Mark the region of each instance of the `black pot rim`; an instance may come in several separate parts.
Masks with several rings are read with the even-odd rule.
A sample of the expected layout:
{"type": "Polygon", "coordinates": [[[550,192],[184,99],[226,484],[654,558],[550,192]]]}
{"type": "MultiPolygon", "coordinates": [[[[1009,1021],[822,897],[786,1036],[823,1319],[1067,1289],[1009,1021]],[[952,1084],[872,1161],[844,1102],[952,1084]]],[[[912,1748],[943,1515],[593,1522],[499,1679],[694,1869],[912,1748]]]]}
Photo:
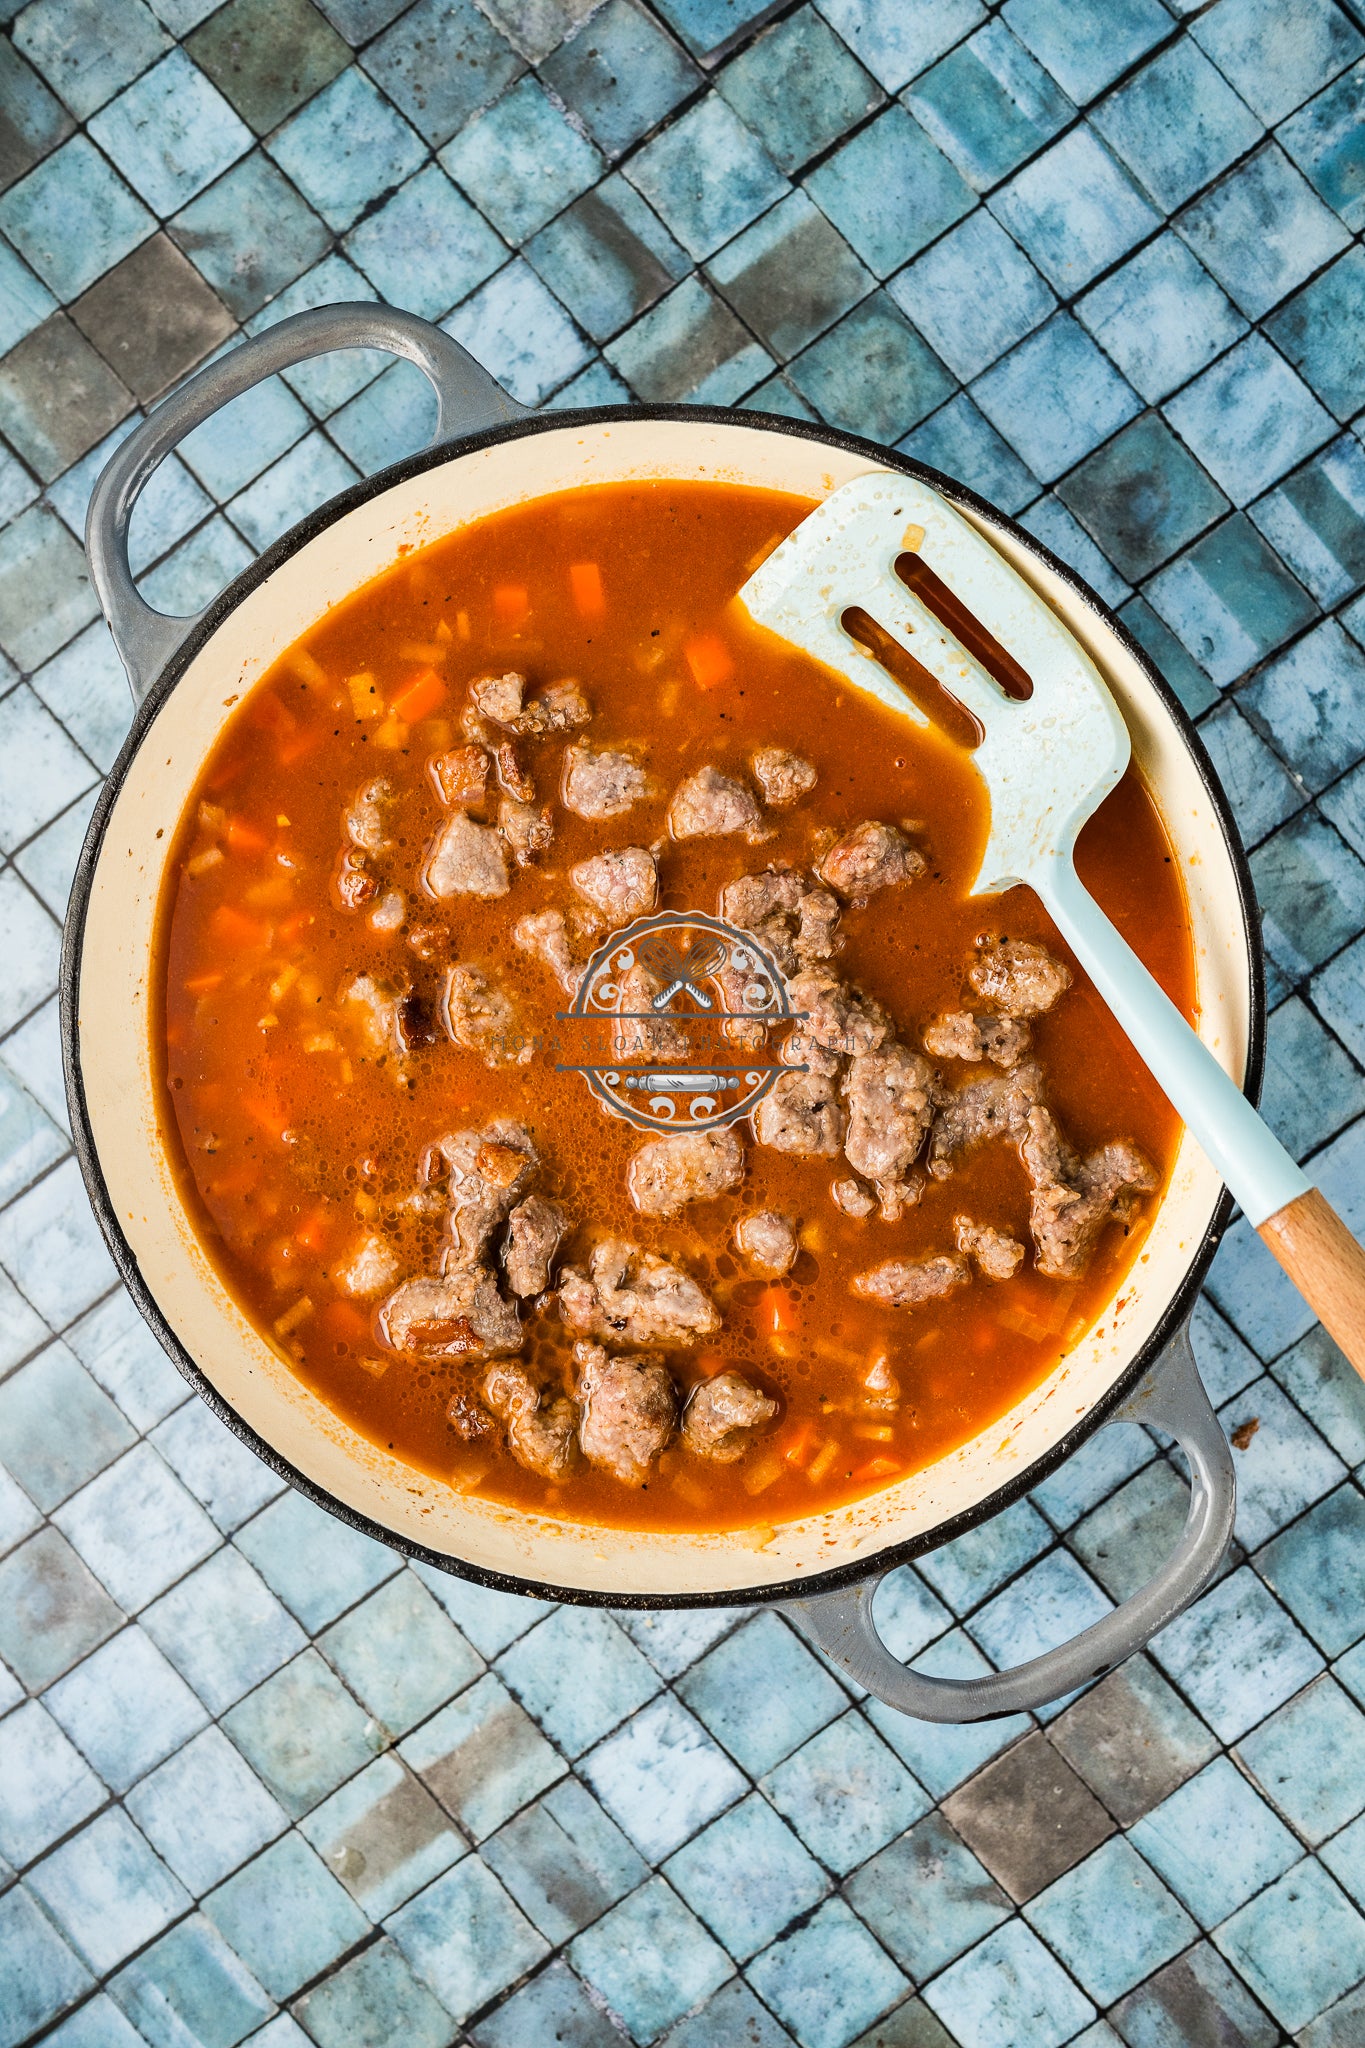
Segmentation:
{"type": "Polygon", "coordinates": [[[862,437],[787,416],[701,405],[634,404],[536,413],[423,449],[352,485],[307,515],[234,578],[200,616],[137,708],[126,740],[102,787],[85,839],[71,891],[64,931],[59,988],[63,1062],[74,1147],[92,1209],[121,1279],[143,1318],[181,1374],[233,1434],[283,1480],[348,1526],[421,1563],[492,1590],[561,1603],[618,1609],[677,1610],[767,1605],[851,1587],[935,1550],[1002,1512],[1065,1463],[1134,1390],[1192,1310],[1234,1205],[1224,1188],[1197,1251],[1153,1333],[1117,1379],[1054,1446],[979,1502],[927,1531],[825,1571],[755,1586],[694,1594],[599,1591],[493,1571],[415,1542],[346,1504],[299,1470],[253,1430],[216,1389],[181,1342],[150,1289],[122,1230],[104,1178],[85,1098],[77,1023],[79,981],[92,884],[109,818],[134,756],[177,681],[227,616],[279,567],[342,517],[393,487],[472,452],[547,431],[640,419],[755,428],[819,442],[915,478],[1004,531],[1051,570],[1121,644],[1151,682],[1185,745],[1214,808],[1236,883],[1250,969],[1250,1029],[1244,1091],[1258,1101],[1265,1049],[1265,989],[1260,927],[1249,863],[1229,803],[1193,722],[1140,643],[1084,579],[1014,520],[957,480],[862,437]]]}

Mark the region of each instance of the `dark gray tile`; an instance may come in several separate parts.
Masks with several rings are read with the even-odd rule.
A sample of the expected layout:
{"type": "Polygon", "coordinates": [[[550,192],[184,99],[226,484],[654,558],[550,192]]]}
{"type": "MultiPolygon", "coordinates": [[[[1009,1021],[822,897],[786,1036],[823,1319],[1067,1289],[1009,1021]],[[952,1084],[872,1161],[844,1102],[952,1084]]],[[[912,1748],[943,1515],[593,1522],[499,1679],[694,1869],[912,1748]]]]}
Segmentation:
{"type": "Polygon", "coordinates": [[[101,279],[72,306],[73,319],[142,404],[153,403],[233,332],[234,319],[194,266],[164,234],[156,234],[101,279]]]}
{"type": "Polygon", "coordinates": [[[125,385],[64,314],[55,315],[27,337],[0,362],[0,430],[45,483],[53,480],[90,450],[132,409],[133,399],[125,385]]]}
{"type": "Polygon", "coordinates": [[[0,1653],[28,1688],[37,1692],[116,1631],[124,1617],[65,1539],[54,1529],[46,1526],[0,1564],[0,1653]]]}
{"type": "Polygon", "coordinates": [[[75,125],[66,109],[25,61],[6,37],[0,40],[0,191],[7,188],[51,151],[71,132],[75,125]]]}
{"type": "Polygon", "coordinates": [[[1113,1820],[1043,1733],[1035,1732],[997,1758],[943,1803],[943,1813],[973,1852],[1017,1903],[1025,1902],[1077,1864],[1114,1831],[1113,1820]]]}
{"type": "Polygon", "coordinates": [[[1127,1827],[1165,1798],[1217,1752],[1217,1741],[1144,1656],[1136,1657],[1109,1675],[1058,1718],[1049,1731],[1051,1740],[1123,1827],[1127,1827]]]}
{"type": "Polygon", "coordinates": [[[345,43],[309,0],[230,0],[189,37],[184,47],[258,136],[266,134],[346,67],[351,55],[345,43]]]}
{"type": "Polygon", "coordinates": [[[1203,1942],[1172,1962],[1120,2001],[1108,2017],[1129,2048],[1187,2048],[1276,2048],[1281,2039],[1279,2030],[1219,1955],[1203,1942]]]}

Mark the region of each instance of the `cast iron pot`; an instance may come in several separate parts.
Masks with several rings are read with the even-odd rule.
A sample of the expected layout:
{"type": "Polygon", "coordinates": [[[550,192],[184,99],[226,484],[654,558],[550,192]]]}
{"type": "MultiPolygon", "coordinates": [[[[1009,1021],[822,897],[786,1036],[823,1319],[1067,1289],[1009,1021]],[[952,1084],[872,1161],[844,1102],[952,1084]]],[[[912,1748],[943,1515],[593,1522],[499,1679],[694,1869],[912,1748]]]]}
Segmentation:
{"type": "Polygon", "coordinates": [[[364,1439],[310,1393],[238,1308],[198,1240],[178,1188],[158,1107],[152,936],[177,822],[229,711],[280,653],[336,604],[410,550],[499,509],[588,483],[642,478],[721,479],[819,497],[871,467],[896,467],[939,488],[1052,604],[1095,661],[1122,708],[1185,877],[1195,945],[1201,1034],[1238,1081],[1259,1083],[1264,997],[1249,872],[1226,802],[1189,720],[1143,653],[1100,598],[1035,540],[963,486],[866,441],[804,422],[697,406],[638,406],[529,414],[441,330],[405,313],[369,305],[332,305],[288,319],[194,376],[119,447],[91,498],[87,542],[93,580],[131,681],[137,715],[92,819],[71,898],[62,969],[62,1030],[73,1132],[89,1195],[116,1264],[143,1316],[186,1378],[244,1443],[312,1501],[411,1557],[493,1587],[549,1599],[646,1608],[773,1602],[867,1689],[894,1707],[928,1720],[963,1721],[1037,1707],[1112,1667],[1147,1641],[1210,1583],[1229,1541],[1235,1504],[1231,1457],[1190,1355],[1186,1323],[1230,1206],[1215,1172],[1187,1136],[1145,1245],[1118,1302],[1045,1381],[970,1442],[872,1498],[762,1530],[709,1535],[626,1532],[544,1518],[450,1490],[364,1439]],[[984,1522],[1050,1473],[1099,1428],[1123,1420],[1153,1425],[1179,1439],[1194,1480],[1180,1544],[1151,1584],[1068,1642],[1006,1671],[960,1682],[915,1672],[890,1655],[874,1625],[873,1594],[888,1571],[984,1522]],[[133,503],[162,458],[221,406],[277,371],[340,347],[380,348],[419,364],[438,393],[439,421],[430,447],[345,491],[288,532],[197,617],[171,619],[146,607],[130,578],[126,538],[133,503]]]}

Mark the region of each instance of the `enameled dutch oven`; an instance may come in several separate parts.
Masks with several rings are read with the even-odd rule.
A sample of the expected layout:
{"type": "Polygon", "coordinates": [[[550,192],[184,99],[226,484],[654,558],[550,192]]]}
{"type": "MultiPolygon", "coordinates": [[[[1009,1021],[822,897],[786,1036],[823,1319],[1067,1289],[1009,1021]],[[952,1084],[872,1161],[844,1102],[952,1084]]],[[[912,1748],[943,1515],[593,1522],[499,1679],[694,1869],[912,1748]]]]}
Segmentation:
{"type": "Polygon", "coordinates": [[[895,467],[940,489],[1053,605],[1103,673],[1131,728],[1134,751],[1181,863],[1193,926],[1201,1034],[1235,1078],[1254,1089],[1260,1077],[1263,995],[1250,877],[1227,805],[1191,724],[1142,651],[1095,594],[1037,542],[963,486],[872,444],[813,424],[697,406],[638,406],[529,414],[442,331],[404,313],[357,304],[322,308],[283,322],[195,376],[122,444],[96,486],[86,533],[93,580],[131,680],[137,715],[93,817],[72,894],[62,970],[62,1025],[72,1124],[89,1195],[120,1272],[145,1319],[188,1380],[244,1443],[314,1502],[408,1555],[490,1586],[546,1598],[640,1608],[775,1602],[837,1662],[888,1704],[927,1719],[963,1721],[1040,1705],[1120,1662],[1198,1595],[1217,1569],[1231,1532],[1235,1491],[1228,1449],[1194,1367],[1185,1326],[1229,1207],[1217,1176],[1188,1136],[1123,1296],[1039,1387],[961,1448],[870,1499],[763,1530],[711,1535],[626,1532],[538,1517],[444,1487],[362,1438],[304,1387],[235,1303],[197,1239],[178,1190],[157,1108],[153,928],[178,819],[232,706],[300,634],[401,555],[496,510],[585,484],[641,478],[720,479],[819,498],[870,467],[895,467]],[[1194,1476],[1188,1520],[1178,1549],[1146,1589],[1063,1645],[1006,1672],[957,1682],[910,1671],[887,1651],[873,1624],[873,1592],[888,1570],[980,1524],[1049,1474],[1100,1426],[1122,1420],[1151,1424],[1179,1439],[1194,1476]],[[439,424],[430,447],[349,489],[290,530],[195,619],[169,619],[143,604],[129,574],[126,540],[132,505],[155,468],[192,427],[272,373],[339,347],[381,348],[418,363],[438,392],[439,424]]]}

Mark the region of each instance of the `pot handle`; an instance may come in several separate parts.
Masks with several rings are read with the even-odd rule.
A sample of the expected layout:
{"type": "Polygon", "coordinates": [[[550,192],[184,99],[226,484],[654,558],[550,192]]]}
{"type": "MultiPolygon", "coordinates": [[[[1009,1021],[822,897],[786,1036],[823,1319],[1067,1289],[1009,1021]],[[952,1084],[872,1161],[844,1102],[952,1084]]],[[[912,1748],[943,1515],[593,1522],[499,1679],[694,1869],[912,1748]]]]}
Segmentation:
{"type": "Polygon", "coordinates": [[[86,546],[92,582],[126,670],[135,702],[140,704],[156,678],[205,614],[173,618],[150,607],[136,590],[128,559],[128,530],[135,502],[159,464],[187,434],[227,403],[283,369],[334,350],[373,347],[414,362],[426,375],[438,396],[438,416],[433,446],[527,413],[463,347],[436,326],[408,312],[374,303],[350,302],[321,306],[289,317],[205,367],[172,393],[123,441],[103,469],[92,493],[86,523],[86,546]]]}
{"type": "Polygon", "coordinates": [[[1201,1381],[1185,1323],[1132,1395],[1107,1420],[1153,1424],[1177,1438],[1193,1474],[1188,1514],[1181,1540],[1163,1568],[1142,1590],[1069,1641],[1017,1667],[971,1680],[944,1679],[918,1672],[892,1656],[878,1634],[873,1617],[873,1601],[882,1575],[850,1589],[783,1603],[783,1611],[814,1644],[882,1702],[904,1713],[931,1722],[958,1723],[995,1718],[1040,1707],[1099,1677],[1140,1649],[1198,1596],[1214,1577],[1231,1540],[1237,1487],[1228,1443],[1201,1381]]]}

